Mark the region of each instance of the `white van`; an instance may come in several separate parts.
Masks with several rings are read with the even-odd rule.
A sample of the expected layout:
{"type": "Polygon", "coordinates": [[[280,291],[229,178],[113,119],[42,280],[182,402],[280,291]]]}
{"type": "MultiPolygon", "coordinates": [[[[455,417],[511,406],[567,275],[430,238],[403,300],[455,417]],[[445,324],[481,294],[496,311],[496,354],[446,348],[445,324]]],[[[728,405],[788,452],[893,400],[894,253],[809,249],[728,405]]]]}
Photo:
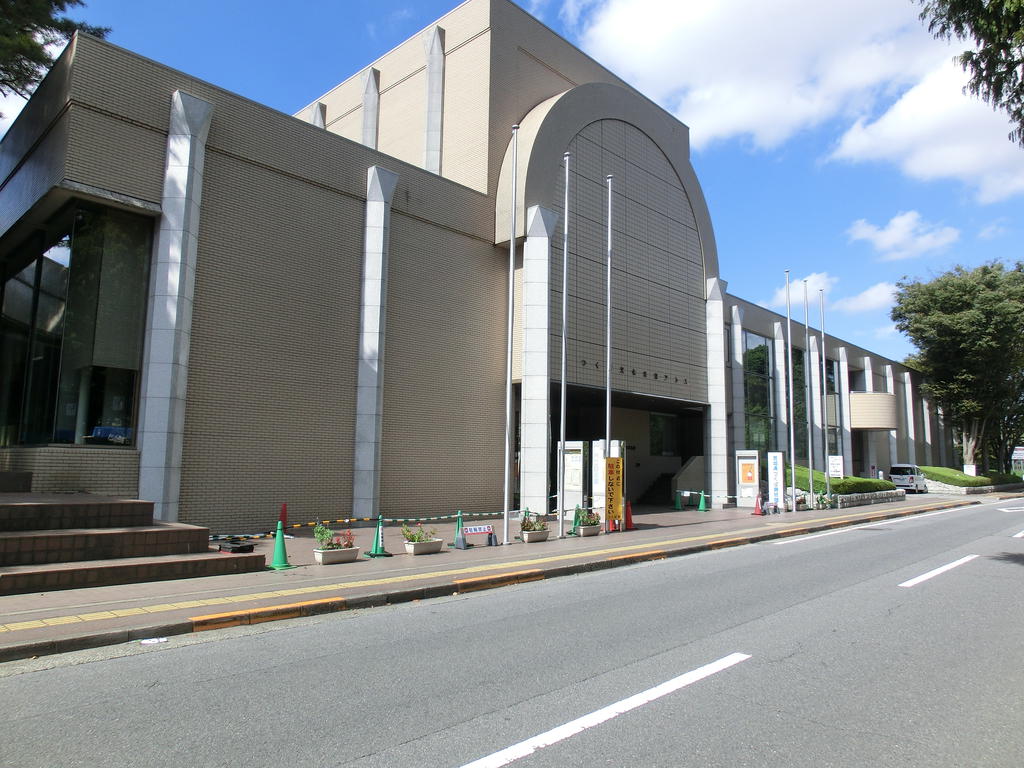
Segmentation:
{"type": "Polygon", "coordinates": [[[889,476],[892,483],[898,488],[902,488],[908,492],[927,492],[927,487],[924,474],[917,465],[907,464],[894,464],[890,469],[889,476]]]}

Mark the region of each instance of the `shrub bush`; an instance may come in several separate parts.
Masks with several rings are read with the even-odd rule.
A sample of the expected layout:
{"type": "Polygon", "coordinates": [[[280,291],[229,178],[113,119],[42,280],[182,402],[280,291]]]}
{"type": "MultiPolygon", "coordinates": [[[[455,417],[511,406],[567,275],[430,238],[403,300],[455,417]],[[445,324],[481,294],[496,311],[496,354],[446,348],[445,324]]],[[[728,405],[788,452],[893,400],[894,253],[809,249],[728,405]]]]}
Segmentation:
{"type": "Polygon", "coordinates": [[[959,487],[973,487],[1017,483],[1021,482],[1020,476],[1011,474],[991,473],[986,476],[970,476],[958,470],[946,467],[920,466],[927,479],[959,487]]]}
{"type": "MultiPolygon", "coordinates": [[[[890,490],[895,490],[895,486],[890,481],[865,478],[851,477],[831,480],[831,489],[833,494],[863,493],[890,490]]],[[[796,465],[796,486],[802,490],[808,490],[808,467],[796,465]]],[[[823,493],[826,488],[825,474],[815,469],[814,474],[814,493],[823,493]]],[[[789,464],[785,469],[784,485],[788,488],[791,479],[789,464]]]]}

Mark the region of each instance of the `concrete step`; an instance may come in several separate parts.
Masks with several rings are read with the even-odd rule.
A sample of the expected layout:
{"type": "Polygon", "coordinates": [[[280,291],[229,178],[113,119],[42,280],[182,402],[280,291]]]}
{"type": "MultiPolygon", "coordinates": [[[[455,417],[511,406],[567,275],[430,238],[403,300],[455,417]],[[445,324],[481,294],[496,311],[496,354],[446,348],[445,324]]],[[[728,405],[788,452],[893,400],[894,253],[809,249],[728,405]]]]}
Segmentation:
{"type": "Polygon", "coordinates": [[[153,502],[83,494],[34,494],[0,493],[0,531],[32,531],[74,528],[116,528],[153,525],[153,502]]]}
{"type": "Polygon", "coordinates": [[[190,578],[258,571],[266,567],[264,554],[228,554],[211,549],[204,553],[171,555],[62,563],[0,567],[0,595],[8,595],[120,584],[190,578]]]}
{"type": "Polygon", "coordinates": [[[76,528],[57,530],[17,531],[0,532],[0,566],[12,566],[178,554],[203,553],[209,550],[209,529],[200,527],[175,523],[157,523],[147,526],[112,528],[76,528]]]}

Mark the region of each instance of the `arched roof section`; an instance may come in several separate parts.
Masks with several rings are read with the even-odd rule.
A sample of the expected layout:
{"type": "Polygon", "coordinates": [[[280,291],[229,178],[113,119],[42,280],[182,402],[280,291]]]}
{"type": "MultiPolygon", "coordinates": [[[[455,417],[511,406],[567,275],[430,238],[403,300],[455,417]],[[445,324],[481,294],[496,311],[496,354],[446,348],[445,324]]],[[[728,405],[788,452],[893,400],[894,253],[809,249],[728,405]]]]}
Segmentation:
{"type": "MultiPolygon", "coordinates": [[[[525,210],[534,205],[561,209],[561,202],[554,199],[558,177],[563,171],[562,157],[572,139],[590,123],[607,119],[620,120],[636,127],[654,141],[669,161],[689,199],[697,225],[707,278],[719,276],[718,256],[709,211],[695,172],[689,160],[689,128],[648,100],[620,86],[603,83],[588,83],[571,89],[538,104],[521,121],[518,134],[517,237],[525,235],[525,210]]],[[[496,196],[495,243],[507,242],[510,232],[512,143],[510,139],[503,161],[496,196]]]]}

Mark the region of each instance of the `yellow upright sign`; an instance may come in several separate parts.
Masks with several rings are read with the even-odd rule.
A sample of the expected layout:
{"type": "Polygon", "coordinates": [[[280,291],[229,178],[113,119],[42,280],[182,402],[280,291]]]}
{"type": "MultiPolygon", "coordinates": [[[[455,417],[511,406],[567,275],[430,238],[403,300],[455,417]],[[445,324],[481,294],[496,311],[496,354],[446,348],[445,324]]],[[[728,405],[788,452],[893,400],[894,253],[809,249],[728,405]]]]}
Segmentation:
{"type": "Polygon", "coordinates": [[[623,459],[619,457],[606,458],[606,520],[622,520],[623,487],[623,459]]]}

